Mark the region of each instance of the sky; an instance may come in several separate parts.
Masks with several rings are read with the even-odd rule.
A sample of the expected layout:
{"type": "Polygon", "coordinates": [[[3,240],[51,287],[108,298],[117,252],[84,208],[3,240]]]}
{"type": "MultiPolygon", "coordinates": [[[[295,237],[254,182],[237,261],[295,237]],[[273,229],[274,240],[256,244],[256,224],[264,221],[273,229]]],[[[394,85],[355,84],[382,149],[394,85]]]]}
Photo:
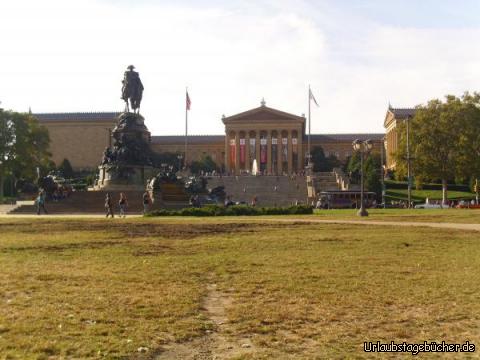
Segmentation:
{"type": "Polygon", "coordinates": [[[389,102],[393,107],[411,107],[448,94],[460,95],[466,91],[477,91],[480,83],[480,2],[475,0],[231,0],[187,0],[165,1],[143,0],[0,0],[0,106],[6,109],[35,112],[122,111],[125,106],[120,98],[123,73],[130,64],[135,65],[145,87],[141,110],[152,135],[182,135],[185,127],[185,90],[187,86],[192,102],[189,120],[189,134],[222,134],[224,129],[220,118],[258,107],[263,97],[267,106],[298,115],[308,114],[308,90],[309,84],[320,107],[312,106],[312,133],[361,133],[384,132],[383,123],[389,102]]]}

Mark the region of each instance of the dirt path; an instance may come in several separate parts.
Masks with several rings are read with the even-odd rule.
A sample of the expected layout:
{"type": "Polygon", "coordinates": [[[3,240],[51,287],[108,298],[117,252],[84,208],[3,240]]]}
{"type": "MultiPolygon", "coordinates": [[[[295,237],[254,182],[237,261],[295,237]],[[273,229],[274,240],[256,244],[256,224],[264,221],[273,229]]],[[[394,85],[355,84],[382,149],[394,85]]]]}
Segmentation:
{"type": "Polygon", "coordinates": [[[315,219],[295,218],[291,218],[275,219],[271,218],[267,219],[263,219],[260,221],[279,222],[297,222],[314,223],[337,224],[367,225],[381,226],[385,226],[424,227],[436,228],[453,229],[476,231],[480,231],[480,224],[458,223],[418,222],[389,221],[373,220],[351,220],[333,219],[329,220],[325,219],[315,219]]]}
{"type": "Polygon", "coordinates": [[[254,349],[251,339],[242,337],[235,338],[229,334],[229,325],[226,310],[232,303],[231,297],[226,293],[219,291],[215,282],[211,281],[207,286],[207,295],[203,302],[202,311],[205,316],[209,319],[213,326],[212,330],[207,330],[205,335],[189,342],[181,343],[173,343],[163,346],[159,355],[155,358],[156,360],[173,359],[198,360],[219,360],[224,359],[237,358],[242,355],[252,353],[254,349]]]}

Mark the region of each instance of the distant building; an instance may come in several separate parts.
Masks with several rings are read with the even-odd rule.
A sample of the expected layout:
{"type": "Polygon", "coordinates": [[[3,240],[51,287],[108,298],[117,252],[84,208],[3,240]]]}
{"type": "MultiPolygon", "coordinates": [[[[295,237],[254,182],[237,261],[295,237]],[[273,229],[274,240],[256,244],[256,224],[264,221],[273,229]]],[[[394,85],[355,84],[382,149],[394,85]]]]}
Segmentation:
{"type": "Polygon", "coordinates": [[[413,118],[416,112],[416,108],[394,108],[389,105],[385,118],[384,122],[384,126],[386,130],[385,138],[386,160],[386,165],[387,169],[393,170],[396,166],[396,162],[394,156],[398,149],[400,138],[398,131],[398,125],[402,123],[407,119],[413,118]]]}
{"type": "MultiPolygon", "coordinates": [[[[305,117],[287,113],[267,107],[263,101],[261,106],[238,114],[221,118],[224,125],[224,135],[189,135],[188,140],[188,163],[210,155],[218,166],[229,172],[238,173],[250,170],[255,159],[259,168],[270,174],[279,174],[297,172],[304,168],[308,151],[307,144],[308,137],[305,130],[306,121],[305,117]]],[[[58,166],[66,157],[75,170],[94,170],[99,164],[105,147],[112,145],[111,132],[116,124],[117,112],[101,112],[97,113],[68,113],[34,114],[41,124],[48,129],[51,141],[50,150],[54,161],[58,166]]],[[[352,141],[358,138],[362,140],[371,139],[378,152],[385,134],[311,134],[311,147],[321,146],[327,154],[336,156],[339,160],[344,161],[352,154],[352,141]]],[[[184,153],[185,139],[184,135],[172,136],[161,136],[155,135],[151,137],[151,150],[160,153],[184,153]]]]}

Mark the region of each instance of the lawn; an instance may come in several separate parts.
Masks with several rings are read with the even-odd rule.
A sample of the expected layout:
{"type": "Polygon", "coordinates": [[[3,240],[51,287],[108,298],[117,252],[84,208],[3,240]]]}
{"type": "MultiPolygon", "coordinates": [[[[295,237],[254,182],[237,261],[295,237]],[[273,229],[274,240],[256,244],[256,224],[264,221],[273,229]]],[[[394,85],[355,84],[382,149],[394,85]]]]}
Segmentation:
{"type": "Polygon", "coordinates": [[[376,221],[395,221],[424,222],[473,223],[477,224],[480,223],[480,209],[368,209],[369,217],[363,218],[356,215],[358,210],[354,209],[333,209],[331,210],[314,210],[314,214],[313,218],[318,219],[330,219],[376,221]]]}
{"type": "MultiPolygon", "coordinates": [[[[420,202],[424,203],[427,197],[430,200],[442,200],[442,190],[418,190],[412,189],[412,200],[418,203],[420,202]]],[[[408,189],[392,189],[386,191],[386,197],[387,201],[392,200],[408,200],[408,189]]],[[[474,193],[462,191],[452,191],[447,192],[448,199],[452,200],[469,199],[469,200],[474,199],[476,195],[474,193]]]]}
{"type": "MultiPolygon", "coordinates": [[[[195,358],[276,359],[372,358],[374,354],[363,352],[363,341],[403,342],[444,341],[461,343],[467,340],[480,345],[480,246],[477,233],[457,230],[304,223],[296,222],[273,223],[257,218],[207,218],[93,219],[4,218],[0,219],[0,330],[0,354],[7,359],[118,358],[163,359],[170,358],[195,358]]],[[[437,358],[439,354],[426,354],[426,358],[437,358]]]]}

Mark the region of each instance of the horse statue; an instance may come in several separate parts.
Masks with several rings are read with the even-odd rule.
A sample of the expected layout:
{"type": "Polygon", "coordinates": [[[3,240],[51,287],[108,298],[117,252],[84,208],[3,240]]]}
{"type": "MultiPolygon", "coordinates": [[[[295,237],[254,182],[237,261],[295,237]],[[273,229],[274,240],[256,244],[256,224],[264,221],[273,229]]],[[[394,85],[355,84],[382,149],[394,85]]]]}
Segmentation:
{"type": "Polygon", "coordinates": [[[126,105],[125,111],[128,112],[132,109],[135,114],[139,112],[140,105],[142,98],[144,88],[139,76],[139,73],[133,70],[135,67],[131,64],[127,69],[124,74],[124,78],[122,81],[122,96],[121,98],[125,101],[126,105]],[[129,105],[129,100],[130,102],[130,108],[129,105]]]}

